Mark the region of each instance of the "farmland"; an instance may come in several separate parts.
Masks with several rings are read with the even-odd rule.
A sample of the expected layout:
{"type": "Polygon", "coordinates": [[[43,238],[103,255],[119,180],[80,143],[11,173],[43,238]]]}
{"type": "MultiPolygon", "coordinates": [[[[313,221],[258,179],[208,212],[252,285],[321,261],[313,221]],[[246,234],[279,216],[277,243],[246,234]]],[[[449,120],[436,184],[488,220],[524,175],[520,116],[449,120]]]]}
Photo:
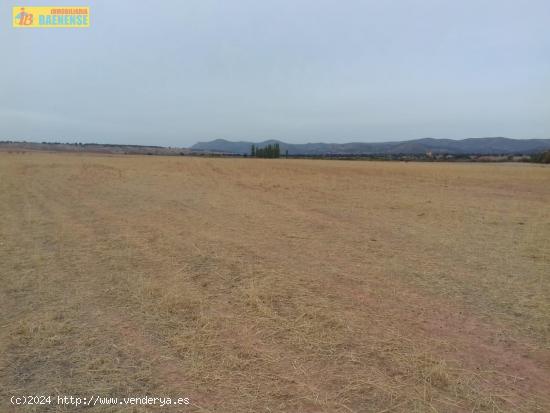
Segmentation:
{"type": "MultiPolygon", "coordinates": [[[[190,397],[190,406],[156,408],[152,411],[241,412],[419,412],[550,411],[550,168],[540,164],[470,164],[241,159],[0,152],[0,411],[75,411],[64,405],[12,407],[8,399],[15,394],[190,397]]],[[[151,407],[95,406],[91,412],[149,412],[151,407]]]]}

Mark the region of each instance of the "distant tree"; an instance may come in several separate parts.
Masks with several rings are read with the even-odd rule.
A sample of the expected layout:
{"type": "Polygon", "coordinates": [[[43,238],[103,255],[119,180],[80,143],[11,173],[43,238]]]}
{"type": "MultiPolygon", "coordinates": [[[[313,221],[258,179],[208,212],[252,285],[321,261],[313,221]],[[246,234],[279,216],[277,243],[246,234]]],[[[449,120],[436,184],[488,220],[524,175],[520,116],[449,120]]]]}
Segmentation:
{"type": "Polygon", "coordinates": [[[254,157],[256,156],[256,149],[254,144],[252,144],[251,149],[251,156],[254,157]]]}
{"type": "Polygon", "coordinates": [[[280,149],[279,144],[269,144],[262,148],[258,147],[255,148],[255,157],[262,158],[279,158],[280,156],[280,149]]]}
{"type": "Polygon", "coordinates": [[[536,154],[531,157],[532,162],[541,163],[550,164],[550,150],[540,153],[536,154]]]}

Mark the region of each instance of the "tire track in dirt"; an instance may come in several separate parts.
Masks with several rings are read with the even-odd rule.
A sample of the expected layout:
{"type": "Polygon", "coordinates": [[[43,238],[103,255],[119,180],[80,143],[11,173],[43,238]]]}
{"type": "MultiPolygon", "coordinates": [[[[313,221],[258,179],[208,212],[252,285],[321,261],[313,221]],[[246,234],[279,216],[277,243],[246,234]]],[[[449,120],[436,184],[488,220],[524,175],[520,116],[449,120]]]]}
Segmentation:
{"type": "MultiPolygon", "coordinates": [[[[148,335],[140,323],[127,316],[119,307],[111,305],[108,298],[103,296],[103,291],[85,286],[86,290],[90,293],[85,299],[81,308],[80,323],[88,326],[92,331],[106,332],[114,342],[119,343],[121,348],[132,349],[130,358],[145,359],[151,362],[155,383],[160,383],[163,387],[155,389],[163,395],[167,393],[176,397],[186,397],[190,395],[189,382],[186,378],[184,366],[180,365],[178,358],[162,343],[148,335]],[[97,312],[98,304],[102,310],[97,312]]],[[[89,245],[93,252],[93,244],[99,245],[103,242],[109,242],[108,235],[99,227],[93,223],[99,221],[95,219],[81,220],[85,216],[89,218],[98,213],[98,209],[85,205],[81,196],[78,192],[72,192],[72,202],[61,194],[57,197],[53,196],[53,190],[44,185],[41,189],[42,198],[48,198],[54,205],[50,210],[56,213],[55,222],[61,222],[71,233],[71,237],[75,243],[84,240],[93,240],[89,245]]],[[[193,388],[191,399],[193,410],[187,408],[186,411],[209,411],[202,406],[206,397],[199,389],[193,388]]],[[[96,254],[91,254],[88,268],[94,268],[96,254]]],[[[64,194],[71,193],[70,186],[64,186],[64,194]]],[[[60,267],[60,271],[67,273],[67,268],[60,267]]],[[[66,279],[70,280],[72,274],[68,273],[66,279]]],[[[94,285],[98,282],[108,280],[95,280],[94,285]]],[[[111,229],[117,226],[107,224],[111,229]]],[[[165,411],[174,411],[172,407],[165,411]]],[[[95,276],[99,273],[94,271],[95,276]]]]}

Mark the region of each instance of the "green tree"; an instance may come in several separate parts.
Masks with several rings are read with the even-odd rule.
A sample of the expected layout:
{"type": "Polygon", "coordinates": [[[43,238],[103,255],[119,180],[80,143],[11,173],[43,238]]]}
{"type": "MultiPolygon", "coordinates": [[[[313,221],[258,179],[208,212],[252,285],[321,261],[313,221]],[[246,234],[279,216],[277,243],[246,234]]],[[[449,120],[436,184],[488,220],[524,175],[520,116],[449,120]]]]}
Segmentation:
{"type": "Polygon", "coordinates": [[[533,162],[540,163],[546,163],[546,164],[550,163],[550,151],[544,151],[546,152],[539,153],[532,156],[531,159],[533,162]]]}
{"type": "Polygon", "coordinates": [[[255,156],[259,158],[279,158],[280,156],[280,146],[277,142],[276,144],[269,144],[262,148],[258,147],[255,148],[255,156]]]}

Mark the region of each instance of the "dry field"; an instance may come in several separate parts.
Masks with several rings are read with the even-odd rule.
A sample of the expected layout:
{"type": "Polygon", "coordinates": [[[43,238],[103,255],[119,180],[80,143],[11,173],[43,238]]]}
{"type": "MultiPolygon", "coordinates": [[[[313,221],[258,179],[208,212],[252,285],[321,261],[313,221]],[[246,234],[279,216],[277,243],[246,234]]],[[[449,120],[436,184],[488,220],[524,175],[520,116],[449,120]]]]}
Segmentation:
{"type": "Polygon", "coordinates": [[[189,407],[93,407],[90,412],[550,412],[550,167],[524,164],[456,164],[111,156],[37,153],[17,154],[0,153],[0,412],[78,411],[75,407],[45,406],[14,407],[9,404],[10,395],[182,396],[192,399],[189,407]]]}

